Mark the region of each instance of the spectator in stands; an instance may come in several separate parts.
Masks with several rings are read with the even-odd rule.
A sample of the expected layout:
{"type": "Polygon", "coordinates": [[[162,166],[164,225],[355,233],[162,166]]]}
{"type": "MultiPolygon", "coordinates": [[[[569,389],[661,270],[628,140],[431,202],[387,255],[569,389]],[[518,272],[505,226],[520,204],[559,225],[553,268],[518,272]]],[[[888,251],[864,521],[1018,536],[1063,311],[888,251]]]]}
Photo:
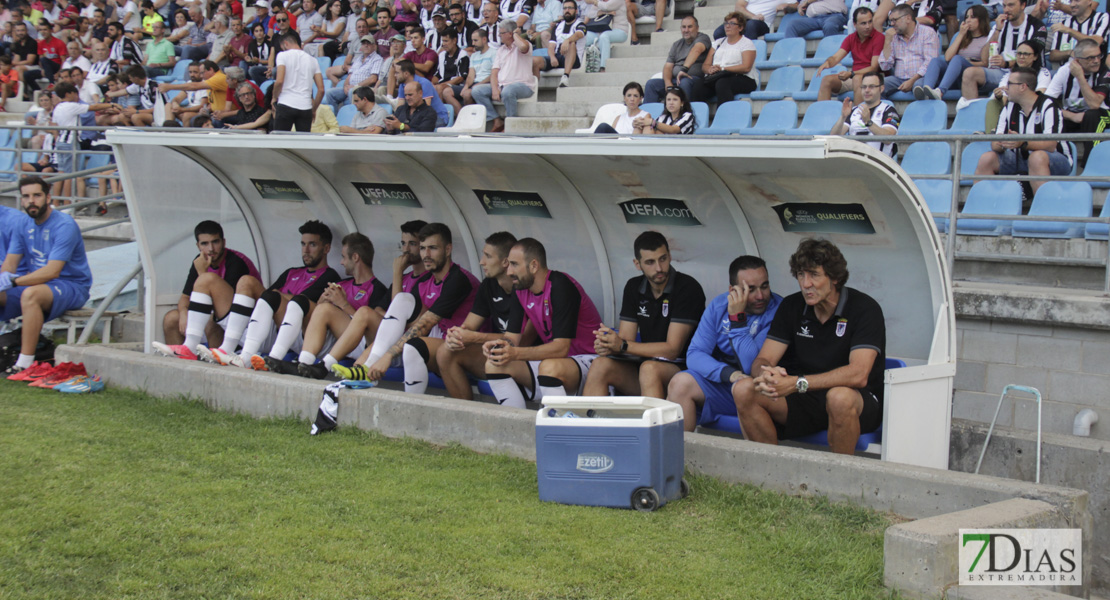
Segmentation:
{"type": "Polygon", "coordinates": [[[270,78],[272,71],[270,64],[270,57],[275,55],[279,51],[267,37],[265,27],[261,24],[255,24],[252,28],[252,38],[247,50],[247,56],[248,72],[250,77],[256,84],[260,85],[270,78]]]}
{"type": "MultiPolygon", "coordinates": [[[[1028,136],[1029,140],[991,142],[991,149],[980,157],[975,173],[979,175],[1008,175],[1061,176],[1070,174],[1073,157],[1067,143],[1054,141],[1037,141],[1033,136],[1046,133],[1063,133],[1063,119],[1059,110],[1050,96],[1036,92],[1037,73],[1029,68],[1015,68],[1010,73],[1008,88],[1009,102],[1002,110],[995,133],[1000,134],[1018,134],[1028,136]]],[[[1044,182],[1034,181],[1029,183],[1034,194],[1044,182]]]]}
{"type": "Polygon", "coordinates": [[[736,95],[750,93],[758,88],[758,83],[750,75],[755,63],[756,55],[756,48],[753,42],[742,35],[745,27],[745,18],[738,12],[731,12],[725,18],[726,37],[718,40],[714,41],[703,63],[703,86],[701,94],[704,98],[715,94],[718,104],[732,100],[736,95]]]}
{"type": "Polygon", "coordinates": [[[413,81],[405,84],[404,104],[397,108],[393,115],[387,116],[384,121],[385,133],[392,134],[415,132],[431,132],[435,130],[437,117],[435,111],[425,101],[421,87],[418,82],[413,81]]]}
{"type": "Polygon", "coordinates": [[[164,344],[155,342],[155,349],[161,353],[196,360],[195,348],[205,337],[209,347],[222,345],[224,330],[231,318],[233,305],[237,302],[246,308],[235,314],[248,320],[255,302],[264,290],[258,271],[251,260],[241,253],[226,247],[222,226],[214,221],[202,221],[194,228],[194,236],[199,253],[192,262],[177,308],[170,310],[163,319],[164,344]]]}
{"type": "Polygon", "coordinates": [[[487,360],[485,369],[490,386],[499,404],[523,409],[525,400],[520,387],[533,388],[532,400],[537,401],[546,396],[580,395],[594,359],[594,332],[600,328],[601,322],[597,309],[577,281],[568,275],[548,268],[546,250],[540,242],[530,237],[517,241],[510,251],[507,269],[526,320],[537,333],[541,345],[526,347],[519,346],[520,335],[525,329],[523,323],[519,330],[509,329],[504,339],[486,342],[483,347],[487,360]]]}
{"type": "MultiPolygon", "coordinates": [[[[411,62],[407,60],[395,61],[391,78],[401,86],[414,81],[421,85],[423,97],[436,113],[437,117],[436,126],[446,126],[448,117],[446,108],[436,91],[434,84],[429,80],[416,74],[415,68],[411,62]]],[[[405,92],[404,88],[399,87],[399,94],[403,96],[405,92]]]]}
{"type": "MultiPolygon", "coordinates": [[[[78,133],[71,128],[81,125],[80,115],[92,112],[104,111],[107,115],[120,114],[118,105],[108,103],[86,104],[81,102],[77,88],[72,83],[64,82],[57,85],[54,92],[60,102],[53,107],[52,120],[59,126],[63,128],[59,131],[55,146],[57,150],[56,158],[58,171],[62,173],[74,173],[74,149],[78,144],[78,133]]],[[[60,188],[61,195],[68,197],[71,181],[67,179],[60,188]]]]}
{"type": "Polygon", "coordinates": [[[1052,63],[1061,65],[1069,61],[1072,56],[1072,52],[1080,41],[1089,40],[1094,41],[1097,47],[1105,48],[1110,28],[1110,15],[1105,12],[1098,12],[1098,0],[1070,0],[1071,17],[1066,22],[1053,24],[1048,31],[1048,42],[1049,58],[1052,63]]]}
{"type": "Polygon", "coordinates": [[[99,41],[105,41],[107,38],[107,27],[106,14],[104,10],[98,7],[94,12],[91,25],[90,27],[92,31],[92,39],[99,41]]]}
{"type": "Polygon", "coordinates": [[[682,90],[676,87],[667,89],[662,116],[654,120],[649,113],[633,120],[634,133],[641,134],[673,134],[692,135],[697,126],[696,119],[689,101],[682,90]]]}
{"type": "MultiPolygon", "coordinates": [[[[183,123],[187,124],[209,104],[208,96],[209,92],[207,88],[182,91],[171,99],[170,103],[166,107],[168,112],[183,123]]],[[[188,83],[199,83],[203,81],[202,65],[198,63],[190,63],[187,69],[188,83]]]]}
{"type": "Polygon", "coordinates": [[[207,36],[209,28],[209,23],[198,6],[194,5],[188,9],[191,24],[188,29],[188,35],[183,39],[177,42],[181,49],[181,59],[197,61],[206,59],[209,55],[211,47],[207,40],[207,36]]]}
{"type": "Polygon", "coordinates": [[[1022,0],[1003,0],[1003,12],[997,18],[988,40],[988,47],[986,57],[987,65],[983,67],[969,67],[963,72],[962,97],[957,106],[957,110],[964,108],[972,100],[985,96],[995,89],[1008,71],[1015,66],[1017,46],[1028,40],[1036,40],[1043,46],[1046,39],[1046,31],[1043,24],[1035,17],[1026,14],[1022,0]],[[998,54],[990,57],[989,52],[990,44],[998,42],[998,54]]]}
{"type": "Polygon", "coordinates": [[[125,109],[119,116],[118,122],[122,125],[132,125],[138,127],[150,126],[153,122],[153,112],[159,92],[157,82],[147,77],[145,69],[140,65],[133,65],[126,71],[130,82],[123,91],[127,95],[138,98],[138,105],[132,108],[125,109]]]}
{"type": "Polygon", "coordinates": [[[154,77],[165,75],[171,71],[176,63],[176,58],[173,44],[164,36],[165,32],[163,21],[157,21],[152,26],[152,40],[147,44],[146,53],[143,64],[149,77],[154,77]]]}
{"type": "Polygon", "coordinates": [[[474,86],[489,83],[496,51],[489,46],[486,30],[478,29],[472,35],[471,54],[469,58],[470,69],[465,84],[458,90],[453,98],[447,98],[454,108],[457,115],[461,110],[462,105],[475,103],[472,93],[474,86]]]}
{"type": "Polygon", "coordinates": [[[389,57],[390,42],[395,36],[400,35],[398,31],[392,27],[390,10],[386,7],[381,7],[377,10],[376,17],[377,30],[373,34],[376,41],[379,54],[385,59],[389,57]]]}
{"type": "Polygon", "coordinates": [[[752,364],[765,340],[782,298],[771,291],[765,261],[759,257],[747,255],[734,259],[729,267],[729,289],[712,300],[701,316],[686,353],[686,370],[675,375],[668,385],[666,399],[680,405],[683,411],[683,426],[686,431],[694,431],[698,422],[698,412],[720,415],[736,415],[736,406],[731,390],[736,381],[753,376],[752,364]]]}
{"type": "Polygon", "coordinates": [[[78,90],[80,100],[88,104],[98,103],[102,101],[103,95],[99,87],[94,83],[85,78],[87,77],[80,67],[74,67],[70,69],[70,80],[78,90]]]}
{"type": "MultiPolygon", "coordinates": [[[[557,0],[537,0],[529,26],[524,36],[537,48],[546,48],[551,38],[550,26],[562,17],[562,4],[557,0]]],[[[459,5],[458,14],[460,19],[466,19],[461,5],[459,5]]],[[[450,14],[453,23],[457,26],[453,5],[450,14]]]]}
{"type": "Polygon", "coordinates": [[[351,61],[351,69],[341,87],[334,87],[326,92],[325,101],[334,111],[338,112],[339,108],[353,100],[353,92],[357,89],[364,87],[372,88],[378,84],[382,59],[378,54],[375,40],[372,35],[366,34],[361,39],[359,43],[360,50],[351,61]]]}
{"type": "Polygon", "coordinates": [[[781,439],[791,439],[827,429],[830,450],[843,454],[852,454],[860,434],[873,431],[881,424],[886,341],[883,311],[876,301],[862,292],[845,286],[849,274],[846,261],[837,247],[827,240],[804,239],[790,260],[790,274],[797,279],[801,291],[784,298],[779,305],[764,343],[751,367],[752,378],[741,378],[731,387],[744,436],[750,441],[775,444],[781,439]]]}
{"type": "Polygon", "coordinates": [[[42,72],[38,67],[38,46],[37,41],[28,36],[28,29],[25,23],[19,22],[13,25],[12,34],[12,41],[10,49],[13,66],[17,71],[24,82],[26,90],[24,95],[28,98],[32,97],[30,91],[37,88],[37,83],[33,81],[35,75],[42,72]]]}
{"type": "Polygon", "coordinates": [[[246,22],[246,29],[252,32],[252,37],[255,25],[262,25],[264,30],[268,33],[270,29],[271,25],[270,5],[268,0],[257,0],[254,5],[255,11],[252,19],[246,22]]]}
{"type": "Polygon", "coordinates": [[[973,5],[967,9],[965,16],[954,39],[952,39],[943,57],[934,58],[929,64],[921,86],[914,86],[913,91],[916,100],[929,99],[941,100],[946,92],[962,82],[963,72],[970,67],[983,67],[988,63],[985,59],[990,23],[986,8],[981,5],[973,5]]]}
{"type": "Polygon", "coordinates": [[[1046,92],[1055,102],[1062,112],[1064,133],[1095,130],[1090,121],[1099,117],[1101,109],[1106,107],[1105,102],[1110,84],[1107,68],[1103,63],[1103,55],[1097,41],[1090,39],[1085,39],[1078,42],[1072,51],[1071,60],[1060,68],[1054,75],[1046,92]],[[1084,125],[1085,117],[1089,123],[1084,125]]]}
{"type": "Polygon", "coordinates": [[[626,19],[631,24],[630,31],[632,45],[639,45],[639,40],[636,31],[635,23],[638,17],[643,16],[655,16],[655,32],[663,32],[663,18],[670,14],[671,7],[669,0],[631,0],[627,2],[627,12],[626,19]],[[660,8],[658,4],[664,4],[660,8]]]}
{"type": "Polygon", "coordinates": [[[43,19],[38,24],[39,39],[37,45],[38,64],[43,77],[53,82],[57,73],[60,69],[63,61],[67,55],[66,43],[53,35],[53,27],[50,22],[43,19]]]}
{"type": "MultiPolygon", "coordinates": [[[[770,32],[770,26],[773,25],[779,11],[784,10],[788,4],[795,4],[797,0],[736,0],[735,10],[745,17],[746,21],[743,35],[752,40],[758,39],[770,32]]],[[[723,24],[714,31],[713,40],[720,39],[726,36],[726,31],[723,24]]]]}
{"type": "Polygon", "coordinates": [[[19,77],[19,72],[12,65],[12,59],[10,55],[0,55],[0,110],[7,110],[6,103],[8,99],[14,97],[18,93],[19,77]]]}
{"type": "Polygon", "coordinates": [[[302,0],[300,9],[296,14],[297,19],[295,26],[303,47],[312,44],[322,30],[325,20],[322,14],[317,10],[317,6],[314,0],[302,0]]]}
{"type": "Polygon", "coordinates": [[[79,41],[74,40],[66,43],[67,55],[62,64],[62,69],[70,69],[73,67],[81,67],[83,71],[88,72],[91,67],[91,63],[89,59],[84,56],[84,49],[79,41]]]}
{"type": "Polygon", "coordinates": [[[490,84],[476,85],[472,90],[472,96],[475,101],[485,107],[487,112],[487,121],[493,121],[492,132],[504,131],[504,120],[497,114],[493,102],[503,101],[507,118],[516,117],[518,99],[531,97],[535,92],[535,79],[532,73],[532,47],[522,35],[515,22],[505,20],[498,25],[501,45],[498,49],[491,73],[490,84]]]}
{"type": "Polygon", "coordinates": [[[210,44],[210,51],[207,59],[216,63],[222,68],[230,65],[229,44],[232,38],[233,33],[229,26],[229,20],[227,16],[223,15],[215,15],[212,20],[213,35],[209,36],[210,44]]]}
{"type": "MultiPolygon", "coordinates": [[[[460,48],[468,51],[472,42],[473,34],[479,27],[477,23],[467,18],[463,5],[457,2],[453,2],[448,8],[448,16],[450,20],[449,28],[455,31],[457,35],[457,41],[460,48]]],[[[553,3],[549,6],[557,6],[557,3],[553,3]]]]}
{"type": "Polygon", "coordinates": [[[318,56],[325,56],[333,61],[339,53],[340,46],[345,43],[348,12],[345,8],[345,4],[339,0],[331,0],[324,8],[324,22],[320,27],[316,39],[323,42],[318,51],[318,56]]]}
{"type": "Polygon", "coordinates": [[[702,87],[703,74],[702,69],[704,59],[712,43],[708,36],[699,32],[699,23],[693,15],[683,18],[681,25],[681,39],[672,44],[663,68],[663,79],[651,79],[646,83],[645,102],[653,103],[662,101],[666,89],[675,86],[681,88],[686,97],[696,99],[702,87]]]}
{"type": "Polygon", "coordinates": [[[24,241],[23,255],[29,263],[27,273],[18,275],[9,271],[0,272],[0,302],[3,306],[2,320],[7,321],[22,316],[21,348],[17,361],[5,371],[5,375],[13,375],[32,366],[36,347],[44,323],[56,319],[67,311],[81,308],[89,298],[92,276],[87,260],[80,230],[73,218],[52,207],[49,185],[39,176],[22,177],[19,184],[22,207],[33,222],[24,241]]]}
{"type": "Polygon", "coordinates": [[[847,23],[847,7],[844,0],[802,0],[796,5],[788,4],[783,7],[784,12],[798,12],[802,17],[791,20],[783,26],[781,32],[785,38],[796,37],[802,37],[814,31],[821,30],[825,36],[836,35],[842,33],[847,23]]]}
{"type": "Polygon", "coordinates": [[[231,129],[257,130],[268,132],[270,123],[272,119],[272,112],[265,106],[257,102],[256,90],[248,83],[244,82],[237,87],[236,95],[242,107],[237,114],[223,120],[231,129]]]}
{"type": "Polygon", "coordinates": [[[443,7],[437,5],[432,11],[432,20],[433,26],[425,31],[426,46],[438,53],[442,50],[442,35],[447,29],[447,15],[443,7]]]}
{"type": "Polygon", "coordinates": [[[207,90],[209,105],[213,111],[225,111],[228,86],[226,74],[222,72],[217,64],[211,61],[205,60],[201,64],[203,81],[196,82],[192,81],[178,84],[170,83],[161,83],[158,87],[159,92],[164,93],[175,90],[190,91],[207,90]]]}
{"type": "Polygon", "coordinates": [[[382,62],[381,70],[379,72],[378,87],[375,94],[380,98],[386,99],[391,101],[395,94],[397,84],[394,63],[403,60],[404,49],[406,41],[403,35],[398,34],[388,41],[389,50],[389,54],[382,62]]]}
{"type": "Polygon", "coordinates": [[[533,62],[538,70],[545,71],[559,68],[563,68],[563,74],[560,79],[559,87],[569,87],[569,76],[572,70],[581,66],[586,44],[583,40],[586,36],[586,26],[578,15],[578,9],[576,0],[562,0],[563,12],[562,17],[559,21],[552,24],[552,38],[548,43],[546,56],[532,58],[533,62]]]}
{"type": "Polygon", "coordinates": [[[137,43],[126,35],[122,25],[118,22],[109,23],[108,37],[111,42],[110,57],[122,72],[132,65],[141,65],[143,60],[143,52],[137,43]]]}
{"type": "Polygon", "coordinates": [[[640,109],[643,101],[643,88],[636,82],[630,82],[623,88],[623,97],[626,111],[616,117],[612,123],[600,123],[593,133],[606,134],[632,134],[635,129],[634,122],[641,117],[651,117],[648,113],[640,109]]]}
{"type": "Polygon", "coordinates": [[[853,92],[852,100],[856,99],[855,93],[863,76],[869,73],[879,72],[878,63],[886,38],[876,30],[873,11],[864,6],[856,9],[853,14],[854,32],[848,34],[838,50],[818,67],[814,77],[820,77],[823,70],[835,67],[847,56],[851,54],[853,62],[851,69],[822,77],[818,96],[819,101],[829,100],[843,92],[853,92]]]}
{"type": "Polygon", "coordinates": [[[594,31],[587,23],[587,35],[585,45],[590,46],[597,45],[600,51],[599,72],[605,72],[606,65],[611,55],[611,44],[624,42],[628,37],[631,26],[627,17],[626,3],[619,0],[596,0],[598,15],[612,15],[612,19],[608,30],[602,31],[594,31]]]}
{"type": "Polygon", "coordinates": [[[118,1],[115,13],[116,20],[122,24],[123,30],[129,39],[132,32],[141,32],[142,12],[137,3],[133,0],[123,0],[122,7],[118,1]]]}
{"type": "Polygon", "coordinates": [[[273,87],[274,131],[291,131],[295,127],[298,132],[308,132],[324,94],[324,85],[318,61],[301,49],[300,38],[294,34],[286,34],[281,40],[282,52],[278,54],[276,61],[277,69],[273,87]],[[315,95],[312,92],[314,83],[316,87],[315,95]]]}
{"type": "MultiPolygon", "coordinates": [[[[879,71],[865,75],[860,85],[860,93],[863,102],[854,107],[851,99],[844,99],[841,121],[834,125],[830,133],[832,135],[866,136],[871,135],[896,135],[900,121],[900,116],[895,106],[881,102],[881,94],[884,87],[884,76],[879,71]]],[[[890,142],[866,142],[871,146],[893,158],[897,156],[897,144],[890,142]]]]}
{"type": "Polygon", "coordinates": [[[105,42],[97,41],[92,44],[92,57],[93,63],[87,77],[102,88],[102,92],[107,90],[107,77],[118,73],[118,67],[110,58],[108,46],[105,42]]]}
{"type": "Polygon", "coordinates": [[[165,22],[163,18],[155,9],[153,2],[150,0],[145,0],[140,4],[141,24],[141,29],[135,31],[136,41],[140,41],[144,35],[152,35],[153,31],[153,24],[165,22]]]}
{"type": "Polygon", "coordinates": [[[940,43],[939,36],[935,30],[927,26],[921,26],[915,19],[913,10],[907,5],[901,4],[890,11],[890,17],[893,27],[886,31],[884,47],[879,59],[879,68],[885,71],[893,71],[892,75],[886,77],[883,96],[887,97],[897,91],[911,92],[916,84],[926,73],[930,62],[940,55],[940,43]]]}
{"type": "Polygon", "coordinates": [[[442,35],[442,49],[439,54],[439,69],[436,80],[436,91],[444,102],[450,99],[455,100],[456,89],[461,90],[469,74],[469,56],[459,48],[456,32],[452,29],[446,29],[442,35]]]}
{"type": "Polygon", "coordinates": [[[428,78],[432,77],[435,73],[438,65],[438,55],[436,51],[430,48],[425,45],[425,33],[421,30],[415,30],[409,38],[410,43],[413,45],[413,50],[404,54],[404,59],[412,62],[417,72],[421,77],[428,78]]]}
{"type": "Polygon", "coordinates": [[[619,395],[664,398],[669,382],[686,366],[687,348],[705,309],[705,294],[696,279],[673,268],[669,246],[665,237],[656,231],[648,231],[639,235],[634,242],[634,265],[643,275],[629,279],[624,289],[621,306],[619,331],[614,331],[603,324],[595,333],[594,351],[599,357],[592,363],[583,393],[587,396],[606,396],[612,386],[619,395]]]}
{"type": "Polygon", "coordinates": [[[374,93],[371,87],[359,87],[353,91],[353,103],[357,110],[349,126],[340,125],[339,129],[340,133],[379,134],[385,132],[385,121],[388,115],[384,109],[376,105],[374,93]]]}
{"type": "Polygon", "coordinates": [[[501,21],[499,5],[494,2],[486,2],[480,6],[482,19],[478,22],[479,28],[486,31],[489,45],[495,49],[499,48],[501,44],[498,26],[501,21]]]}
{"type": "MultiPolygon", "coordinates": [[[[355,23],[355,29],[349,43],[345,42],[340,46],[344,51],[343,60],[333,59],[332,65],[324,71],[324,77],[333,82],[333,87],[337,86],[343,76],[349,72],[354,59],[361,55],[361,41],[364,36],[374,37],[370,34],[368,22],[364,19],[358,19],[355,23]]],[[[377,44],[375,40],[375,54],[377,54],[377,44]]]]}
{"type": "Polygon", "coordinates": [[[252,37],[245,29],[242,19],[238,17],[232,17],[230,22],[231,32],[231,37],[226,46],[225,53],[230,65],[246,69],[249,65],[247,60],[248,56],[248,50],[252,37]]]}

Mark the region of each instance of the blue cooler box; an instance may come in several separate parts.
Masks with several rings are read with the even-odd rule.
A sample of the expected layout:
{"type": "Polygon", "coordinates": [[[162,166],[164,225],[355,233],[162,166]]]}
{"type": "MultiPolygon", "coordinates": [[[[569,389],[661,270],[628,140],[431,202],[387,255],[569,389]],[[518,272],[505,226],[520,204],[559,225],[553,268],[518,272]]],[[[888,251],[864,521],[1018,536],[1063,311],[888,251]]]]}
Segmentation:
{"type": "Polygon", "coordinates": [[[683,479],[684,457],[682,412],[679,405],[659,399],[643,397],[545,397],[536,419],[536,446],[539,500],[566,504],[626,508],[649,511],[688,494],[688,486],[683,479]]]}

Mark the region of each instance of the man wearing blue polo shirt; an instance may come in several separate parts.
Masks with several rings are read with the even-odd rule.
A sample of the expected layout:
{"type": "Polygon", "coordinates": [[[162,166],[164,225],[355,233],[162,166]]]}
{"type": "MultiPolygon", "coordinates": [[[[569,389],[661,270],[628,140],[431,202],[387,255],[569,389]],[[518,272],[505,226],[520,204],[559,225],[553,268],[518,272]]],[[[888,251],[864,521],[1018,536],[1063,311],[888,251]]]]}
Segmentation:
{"type": "Polygon", "coordinates": [[[26,274],[16,275],[9,272],[0,272],[0,302],[3,306],[3,321],[23,315],[23,326],[20,355],[15,363],[5,373],[10,375],[30,367],[34,359],[34,353],[43,324],[62,315],[66,311],[82,307],[88,299],[92,280],[80,230],[73,218],[52,208],[49,186],[41,177],[31,176],[20,180],[21,204],[33,223],[28,223],[23,235],[26,252],[24,263],[26,274]]]}
{"type": "Polygon", "coordinates": [[[5,254],[0,270],[18,275],[27,271],[20,271],[22,257],[26,253],[24,240],[25,232],[31,225],[31,220],[20,211],[6,207],[0,207],[0,248],[5,254]]]}

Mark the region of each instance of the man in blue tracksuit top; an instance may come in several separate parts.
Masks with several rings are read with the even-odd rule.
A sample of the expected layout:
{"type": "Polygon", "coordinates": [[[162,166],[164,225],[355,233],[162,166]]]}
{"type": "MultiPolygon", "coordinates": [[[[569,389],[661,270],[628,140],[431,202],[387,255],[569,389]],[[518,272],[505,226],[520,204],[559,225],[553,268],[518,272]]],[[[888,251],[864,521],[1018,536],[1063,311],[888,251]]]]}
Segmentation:
{"type": "Polygon", "coordinates": [[[766,263],[759,257],[747,255],[735,259],[729,266],[730,290],[714,298],[704,312],[687,352],[687,370],[676,375],[669,384],[667,400],[682,405],[685,431],[694,431],[697,421],[697,409],[702,408],[701,421],[709,422],[713,415],[737,415],[731,388],[740,378],[749,377],[752,362],[760,351],[782,297],[770,291],[766,263]]]}

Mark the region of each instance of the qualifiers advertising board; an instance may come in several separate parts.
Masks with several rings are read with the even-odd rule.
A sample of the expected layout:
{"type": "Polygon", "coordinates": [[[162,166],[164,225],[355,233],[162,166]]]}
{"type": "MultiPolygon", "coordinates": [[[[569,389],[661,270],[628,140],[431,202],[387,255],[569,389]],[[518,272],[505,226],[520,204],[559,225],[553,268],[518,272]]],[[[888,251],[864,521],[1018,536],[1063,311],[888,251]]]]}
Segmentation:
{"type": "Polygon", "coordinates": [[[415,194],[407,184],[368,183],[364,182],[351,182],[359,193],[366,205],[398,206],[416,208],[423,208],[415,194]]]}
{"type": "Polygon", "coordinates": [[[875,230],[863,206],[857,203],[842,204],[822,203],[785,203],[774,207],[784,231],[789,232],[812,232],[874,234],[875,230]]]}
{"type": "Polygon", "coordinates": [[[703,225],[683,201],[674,199],[654,198],[639,198],[618,203],[627,223],[690,227],[703,225]]]}
{"type": "Polygon", "coordinates": [[[251,179],[251,181],[262,198],[269,200],[309,201],[310,199],[300,186],[294,181],[290,181],[266,179],[251,179]]]}
{"type": "Polygon", "coordinates": [[[550,219],[551,215],[544,201],[538,193],[529,192],[503,191],[476,189],[473,190],[487,214],[501,216],[518,216],[544,218],[550,219]]]}

